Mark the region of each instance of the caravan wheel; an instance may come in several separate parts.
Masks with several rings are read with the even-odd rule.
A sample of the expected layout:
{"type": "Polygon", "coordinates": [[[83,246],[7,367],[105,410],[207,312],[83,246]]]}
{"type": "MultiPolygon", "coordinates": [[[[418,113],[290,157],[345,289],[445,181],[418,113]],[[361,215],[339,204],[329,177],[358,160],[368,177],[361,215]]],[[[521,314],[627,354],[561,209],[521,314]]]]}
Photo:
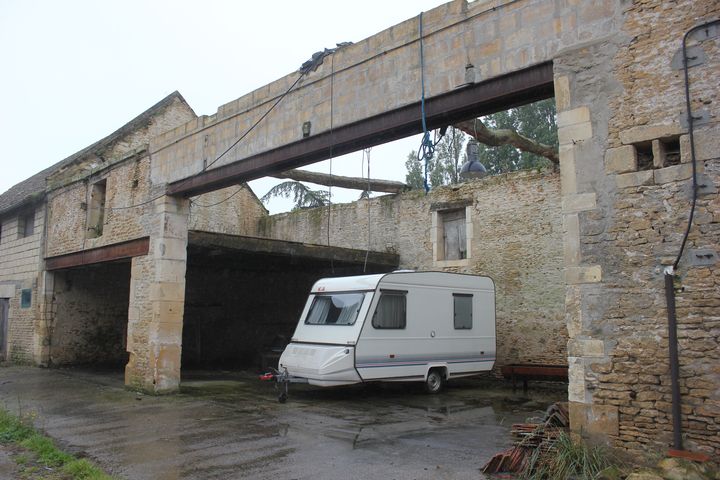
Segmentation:
{"type": "Polygon", "coordinates": [[[425,388],[428,393],[433,394],[439,393],[442,389],[444,385],[445,380],[440,370],[432,369],[428,374],[425,384],[425,388]]]}

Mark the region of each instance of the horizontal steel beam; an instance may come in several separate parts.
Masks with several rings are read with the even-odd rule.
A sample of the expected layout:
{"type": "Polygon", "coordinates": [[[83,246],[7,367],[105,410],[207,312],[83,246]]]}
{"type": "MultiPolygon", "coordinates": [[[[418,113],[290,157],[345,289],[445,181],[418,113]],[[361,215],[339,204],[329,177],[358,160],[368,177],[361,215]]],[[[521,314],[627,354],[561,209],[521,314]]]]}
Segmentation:
{"type": "Polygon", "coordinates": [[[149,248],[149,237],[145,237],[136,240],[95,248],[68,254],[46,258],[46,271],[76,267],[87,265],[120,260],[148,254],[149,248]]]}
{"type": "MultiPolygon", "coordinates": [[[[385,143],[422,132],[420,101],[416,103],[325,132],[203,172],[191,177],[171,183],[167,190],[168,195],[193,196],[298,167],[385,143]]],[[[552,63],[545,63],[475,84],[471,84],[426,100],[425,105],[427,126],[432,129],[517,106],[552,97],[553,93],[553,72],[552,63]]]]}

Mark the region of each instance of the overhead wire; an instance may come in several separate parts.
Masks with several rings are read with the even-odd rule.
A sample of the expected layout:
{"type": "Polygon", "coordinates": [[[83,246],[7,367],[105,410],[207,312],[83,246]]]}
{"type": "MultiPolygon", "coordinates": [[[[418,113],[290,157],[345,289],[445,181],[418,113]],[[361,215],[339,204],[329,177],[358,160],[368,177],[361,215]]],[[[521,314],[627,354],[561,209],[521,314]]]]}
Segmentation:
{"type": "Polygon", "coordinates": [[[371,201],[370,196],[371,192],[370,161],[370,156],[371,148],[363,149],[363,159],[367,157],[367,181],[368,179],[367,195],[366,197],[368,205],[367,242],[367,246],[363,269],[363,273],[366,273],[368,259],[369,255],[371,238],[371,201]]]}

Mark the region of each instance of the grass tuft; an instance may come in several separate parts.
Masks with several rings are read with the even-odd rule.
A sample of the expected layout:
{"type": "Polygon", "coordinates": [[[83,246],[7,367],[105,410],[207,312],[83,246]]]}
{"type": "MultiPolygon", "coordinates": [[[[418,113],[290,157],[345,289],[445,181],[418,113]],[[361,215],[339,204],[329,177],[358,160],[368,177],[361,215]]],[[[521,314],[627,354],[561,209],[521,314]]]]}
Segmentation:
{"type": "Polygon", "coordinates": [[[602,472],[611,466],[611,462],[607,452],[602,447],[590,447],[581,441],[573,441],[568,434],[562,434],[548,451],[542,453],[541,449],[536,449],[522,474],[522,478],[526,480],[566,480],[570,479],[579,480],[596,480],[602,472]]]}
{"type": "Polygon", "coordinates": [[[90,462],[84,459],[78,459],[58,449],[51,439],[37,432],[32,426],[32,416],[25,416],[18,418],[0,407],[0,444],[15,444],[22,448],[24,452],[13,456],[16,463],[22,467],[23,478],[33,475],[38,471],[38,464],[47,468],[60,469],[72,480],[112,480],[112,478],[90,462]]]}

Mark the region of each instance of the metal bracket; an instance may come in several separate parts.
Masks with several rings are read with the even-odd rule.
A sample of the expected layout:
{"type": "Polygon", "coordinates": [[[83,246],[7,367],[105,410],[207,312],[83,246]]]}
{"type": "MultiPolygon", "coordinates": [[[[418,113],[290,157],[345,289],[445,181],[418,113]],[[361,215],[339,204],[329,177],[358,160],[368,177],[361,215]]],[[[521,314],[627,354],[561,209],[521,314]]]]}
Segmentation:
{"type": "Polygon", "coordinates": [[[720,35],[720,24],[714,24],[705,27],[692,33],[690,37],[696,41],[701,42],[710,39],[714,38],[720,35]]]}
{"type": "Polygon", "coordinates": [[[692,266],[710,266],[715,264],[718,260],[718,254],[714,250],[710,249],[691,249],[688,253],[688,263],[692,266]]]}
{"type": "Polygon", "coordinates": [[[709,175],[705,174],[697,174],[697,192],[698,196],[717,194],[718,190],[709,175]]]}
{"type": "MultiPolygon", "coordinates": [[[[696,127],[705,124],[709,123],[710,119],[710,115],[708,110],[698,110],[693,112],[693,125],[696,127]]],[[[679,117],[679,122],[682,128],[686,130],[689,129],[689,123],[687,118],[687,114],[684,110],[679,117]]]]}
{"type": "MultiPolygon", "coordinates": [[[[688,68],[704,64],[707,60],[706,54],[700,45],[687,46],[687,64],[688,68]]],[[[675,53],[671,61],[671,68],[674,70],[682,70],[684,66],[683,63],[683,57],[682,48],[680,48],[675,53]]]]}

